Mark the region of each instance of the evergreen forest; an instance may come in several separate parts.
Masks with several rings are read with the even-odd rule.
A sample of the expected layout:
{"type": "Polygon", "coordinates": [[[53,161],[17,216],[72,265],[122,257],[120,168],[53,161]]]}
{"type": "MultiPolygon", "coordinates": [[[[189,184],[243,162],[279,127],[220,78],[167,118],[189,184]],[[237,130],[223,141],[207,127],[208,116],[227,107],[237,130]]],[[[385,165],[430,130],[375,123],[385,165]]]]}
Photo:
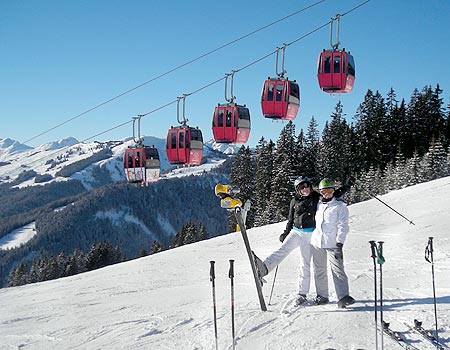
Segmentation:
{"type": "MultiPolygon", "coordinates": [[[[368,90],[350,124],[345,117],[342,102],[338,102],[331,116],[320,133],[316,119],[312,117],[306,130],[301,130],[297,134],[293,122],[288,122],[281,132],[277,143],[261,138],[255,149],[242,146],[233,161],[230,177],[230,185],[241,189],[241,200],[251,200],[252,206],[247,217],[247,227],[261,226],[287,219],[290,200],[294,194],[293,182],[296,177],[306,174],[316,185],[324,177],[331,178],[341,184],[346,183],[350,177],[357,179],[356,183],[345,196],[347,203],[355,203],[393,190],[450,175],[450,154],[449,150],[450,136],[450,105],[445,106],[442,96],[442,91],[438,84],[436,87],[426,86],[420,91],[416,89],[407,103],[404,99],[398,101],[393,87],[384,98],[379,92],[368,90]]],[[[235,219],[230,215],[228,219],[230,232],[235,229],[235,219]]]]}

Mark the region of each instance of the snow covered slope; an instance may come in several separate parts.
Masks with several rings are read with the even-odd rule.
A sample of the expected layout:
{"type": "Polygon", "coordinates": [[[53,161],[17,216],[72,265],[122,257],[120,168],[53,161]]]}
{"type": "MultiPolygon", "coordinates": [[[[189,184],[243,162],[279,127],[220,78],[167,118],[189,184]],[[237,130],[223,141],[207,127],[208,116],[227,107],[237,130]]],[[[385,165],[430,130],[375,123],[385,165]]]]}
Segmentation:
{"type": "MultiPolygon", "coordinates": [[[[209,276],[210,260],[216,260],[216,281],[219,349],[232,349],[231,334],[229,259],[235,259],[235,277],[236,349],[303,349],[307,350],[332,348],[340,350],[375,349],[373,302],[373,262],[370,256],[369,240],[384,241],[386,263],[383,267],[384,303],[384,318],[396,330],[401,331],[418,349],[434,349],[410,332],[402,322],[419,318],[427,328],[434,328],[434,322],[431,265],[424,260],[424,252],[429,236],[433,236],[435,243],[434,257],[439,334],[443,342],[450,346],[450,177],[389,193],[381,198],[416,224],[411,224],[375,200],[350,206],[350,232],[344,248],[344,257],[352,295],[359,301],[353,307],[346,310],[337,309],[335,295],[331,294],[331,303],[323,306],[309,306],[293,311],[287,306],[295,294],[298,268],[298,251],[294,252],[280,265],[272,301],[266,313],[260,311],[252,275],[242,240],[238,232],[84,274],[58,280],[0,290],[0,349],[109,349],[215,349],[211,287],[209,276]]],[[[261,258],[279,246],[278,236],[284,228],[285,222],[249,230],[249,238],[253,248],[261,258]]],[[[385,349],[401,349],[398,345],[384,337],[385,349]]],[[[270,285],[265,285],[264,292],[267,300],[270,293],[270,285]]],[[[272,282],[273,274],[269,274],[268,281],[272,282]]],[[[314,297],[314,286],[309,297],[314,297]]]]}

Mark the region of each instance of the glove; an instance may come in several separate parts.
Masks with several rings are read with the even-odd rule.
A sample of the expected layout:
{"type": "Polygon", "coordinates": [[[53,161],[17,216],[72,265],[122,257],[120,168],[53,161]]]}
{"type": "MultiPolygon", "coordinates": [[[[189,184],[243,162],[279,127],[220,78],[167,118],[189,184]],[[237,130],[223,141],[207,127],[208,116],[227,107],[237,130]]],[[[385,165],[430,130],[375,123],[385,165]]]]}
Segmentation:
{"type": "Polygon", "coordinates": [[[334,251],[335,257],[336,259],[341,260],[343,259],[343,244],[341,243],[337,243],[334,251]]]}
{"type": "Polygon", "coordinates": [[[345,185],[349,187],[353,186],[354,184],[355,186],[355,181],[356,181],[355,177],[351,176],[348,178],[347,179],[345,185]]]}
{"type": "Polygon", "coordinates": [[[280,242],[284,242],[285,239],[289,233],[289,232],[284,231],[280,236],[279,238],[280,242]]]}

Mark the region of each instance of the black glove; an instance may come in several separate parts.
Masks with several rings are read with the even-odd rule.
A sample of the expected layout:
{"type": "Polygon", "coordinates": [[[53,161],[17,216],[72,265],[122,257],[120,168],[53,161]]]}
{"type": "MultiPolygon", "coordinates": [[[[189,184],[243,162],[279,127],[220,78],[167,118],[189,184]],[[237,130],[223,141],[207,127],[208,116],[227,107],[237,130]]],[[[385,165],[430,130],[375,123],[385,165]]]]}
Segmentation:
{"type": "Polygon", "coordinates": [[[336,259],[341,260],[343,259],[343,244],[341,243],[337,243],[334,251],[335,257],[336,259]]]}
{"type": "Polygon", "coordinates": [[[280,242],[284,242],[285,239],[289,233],[289,232],[284,231],[280,236],[279,238],[280,242]]]}
{"type": "Polygon", "coordinates": [[[348,178],[347,179],[345,185],[349,187],[353,186],[354,184],[355,186],[355,181],[356,181],[355,177],[351,176],[348,178]]]}

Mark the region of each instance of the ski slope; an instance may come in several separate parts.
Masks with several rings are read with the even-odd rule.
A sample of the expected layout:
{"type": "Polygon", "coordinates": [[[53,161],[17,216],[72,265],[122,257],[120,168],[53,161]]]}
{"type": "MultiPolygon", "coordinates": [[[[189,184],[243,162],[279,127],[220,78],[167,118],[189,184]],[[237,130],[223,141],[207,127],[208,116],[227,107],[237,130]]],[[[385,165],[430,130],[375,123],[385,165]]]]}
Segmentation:
{"type": "MultiPolygon", "coordinates": [[[[426,328],[434,328],[434,315],[431,266],[423,257],[429,236],[433,236],[435,245],[434,259],[439,335],[443,342],[450,346],[450,177],[388,193],[380,198],[415,223],[412,225],[376,200],[372,200],[350,206],[350,232],[344,248],[344,257],[352,295],[358,301],[353,307],[346,310],[337,309],[335,293],[330,295],[331,303],[323,306],[308,306],[294,310],[290,305],[296,292],[299,253],[295,251],[280,265],[272,299],[266,313],[260,310],[250,266],[240,234],[234,233],[68,278],[0,290],[0,349],[46,350],[51,349],[215,349],[211,283],[209,277],[210,260],[216,260],[216,294],[218,338],[219,350],[232,349],[230,299],[229,259],[235,259],[235,305],[236,349],[336,349],[340,350],[375,349],[375,335],[373,305],[373,263],[368,240],[384,241],[384,255],[386,259],[383,269],[384,318],[393,329],[401,332],[420,350],[436,349],[415,335],[402,322],[421,319],[426,328]]],[[[279,246],[278,236],[284,230],[285,222],[248,230],[248,235],[253,249],[261,258],[279,246]]],[[[385,349],[402,349],[385,335],[384,340],[385,349]]],[[[272,273],[263,289],[267,303],[273,277],[272,273]]],[[[309,298],[315,297],[313,285],[309,298]]],[[[330,277],[330,291],[335,291],[330,277]]]]}

